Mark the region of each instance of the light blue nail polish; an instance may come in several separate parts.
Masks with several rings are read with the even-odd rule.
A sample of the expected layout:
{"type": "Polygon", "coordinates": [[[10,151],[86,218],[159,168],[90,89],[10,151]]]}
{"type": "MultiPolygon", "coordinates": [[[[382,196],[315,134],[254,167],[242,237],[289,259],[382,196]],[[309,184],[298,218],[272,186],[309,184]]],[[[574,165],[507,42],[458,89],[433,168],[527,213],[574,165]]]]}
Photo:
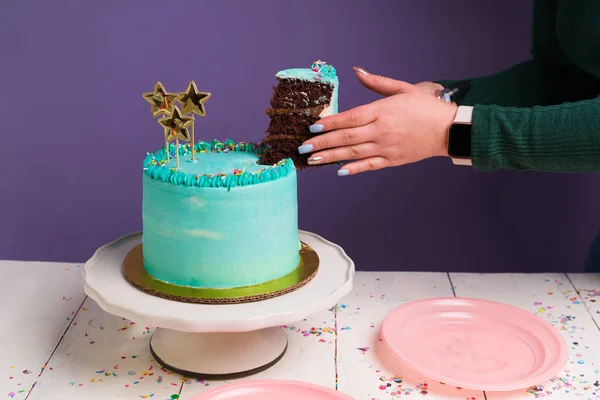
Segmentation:
{"type": "Polygon", "coordinates": [[[323,131],[324,127],[324,125],[320,124],[314,124],[309,127],[310,132],[313,133],[318,133],[323,131]]]}
{"type": "Polygon", "coordinates": [[[341,169],[337,171],[337,175],[340,176],[347,176],[349,173],[350,172],[346,169],[341,169]]]}
{"type": "Polygon", "coordinates": [[[299,154],[305,154],[310,152],[313,151],[314,147],[312,144],[304,144],[306,145],[301,145],[298,149],[299,154]]]}

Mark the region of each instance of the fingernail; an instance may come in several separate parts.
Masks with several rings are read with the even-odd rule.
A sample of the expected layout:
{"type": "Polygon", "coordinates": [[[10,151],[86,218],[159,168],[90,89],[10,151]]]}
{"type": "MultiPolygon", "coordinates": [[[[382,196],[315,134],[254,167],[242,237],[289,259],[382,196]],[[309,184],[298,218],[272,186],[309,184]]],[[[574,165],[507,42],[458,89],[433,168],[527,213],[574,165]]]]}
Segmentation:
{"type": "Polygon", "coordinates": [[[354,65],[353,70],[361,74],[365,75],[369,75],[369,72],[365,69],[361,67],[355,66],[354,65]]]}
{"type": "Polygon", "coordinates": [[[317,157],[312,157],[307,160],[309,165],[315,164],[319,164],[323,159],[323,157],[321,156],[315,156],[317,157]]]}
{"type": "Polygon", "coordinates": [[[349,173],[350,172],[346,169],[341,169],[337,171],[337,175],[340,176],[347,176],[349,173]]]}
{"type": "Polygon", "coordinates": [[[315,147],[311,144],[306,144],[298,147],[298,150],[299,154],[305,154],[311,152],[314,148],[315,147]]]}
{"type": "Polygon", "coordinates": [[[324,125],[320,124],[314,124],[309,127],[310,132],[313,133],[318,133],[324,130],[324,125]]]}

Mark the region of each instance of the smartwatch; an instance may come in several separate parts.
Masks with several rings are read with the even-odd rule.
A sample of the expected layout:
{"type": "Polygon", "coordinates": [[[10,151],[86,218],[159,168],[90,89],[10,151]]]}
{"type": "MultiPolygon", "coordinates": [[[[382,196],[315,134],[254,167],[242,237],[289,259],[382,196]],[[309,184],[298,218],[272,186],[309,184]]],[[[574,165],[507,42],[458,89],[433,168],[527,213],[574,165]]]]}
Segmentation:
{"type": "Polygon", "coordinates": [[[451,102],[459,103],[462,98],[464,97],[471,87],[470,83],[467,81],[459,81],[451,86],[445,87],[441,90],[435,90],[435,96],[439,99],[447,103],[453,103],[451,102]]]}
{"type": "Polygon", "coordinates": [[[472,126],[472,122],[473,106],[458,106],[455,118],[449,129],[448,136],[448,153],[452,161],[456,165],[471,166],[472,164],[471,150],[472,126]]]}

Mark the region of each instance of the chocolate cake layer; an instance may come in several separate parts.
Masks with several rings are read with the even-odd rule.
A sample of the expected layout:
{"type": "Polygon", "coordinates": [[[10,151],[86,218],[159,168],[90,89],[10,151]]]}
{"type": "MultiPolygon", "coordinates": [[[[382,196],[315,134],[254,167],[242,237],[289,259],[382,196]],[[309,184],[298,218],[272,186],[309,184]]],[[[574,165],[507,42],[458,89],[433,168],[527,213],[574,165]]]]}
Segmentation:
{"type": "Polygon", "coordinates": [[[278,85],[273,88],[273,96],[270,102],[272,108],[276,109],[281,108],[289,108],[293,109],[304,108],[310,108],[321,105],[326,105],[330,103],[334,87],[331,84],[323,82],[308,82],[303,80],[283,78],[285,79],[279,79],[278,85]]]}
{"type": "Polygon", "coordinates": [[[321,118],[319,116],[325,107],[326,106],[322,105],[317,107],[302,109],[268,109],[267,113],[270,117],[270,123],[266,131],[267,133],[274,134],[299,134],[297,135],[309,134],[309,127],[321,118]]]}
{"type": "Polygon", "coordinates": [[[259,164],[266,165],[271,165],[276,163],[283,159],[288,158],[292,159],[296,168],[299,170],[309,167],[307,161],[310,156],[309,154],[298,154],[298,147],[305,141],[314,136],[312,135],[269,135],[263,141],[263,143],[269,145],[269,150],[259,158],[259,164]]]}

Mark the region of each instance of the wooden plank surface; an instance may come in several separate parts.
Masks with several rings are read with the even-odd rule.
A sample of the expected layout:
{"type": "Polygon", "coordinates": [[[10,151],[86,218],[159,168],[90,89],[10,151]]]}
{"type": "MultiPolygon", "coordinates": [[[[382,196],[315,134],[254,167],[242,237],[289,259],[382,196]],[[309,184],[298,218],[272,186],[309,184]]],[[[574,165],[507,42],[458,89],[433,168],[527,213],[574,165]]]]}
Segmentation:
{"type": "MultiPolygon", "coordinates": [[[[517,399],[547,398],[556,399],[600,399],[599,383],[600,335],[597,324],[600,319],[600,275],[459,274],[429,273],[357,272],[353,291],[332,310],[326,310],[286,328],[289,339],[288,353],[278,365],[248,379],[295,379],[335,388],[359,400],[378,400],[408,397],[446,400],[517,399]],[[429,381],[404,371],[396,371],[383,363],[377,349],[381,321],[391,310],[407,301],[453,295],[451,281],[457,296],[481,298],[510,304],[527,310],[545,319],[558,328],[569,344],[570,361],[559,376],[535,387],[508,393],[472,392],[429,381]]],[[[184,400],[225,382],[206,382],[185,378],[163,369],[151,358],[148,343],[154,328],[134,323],[103,312],[92,299],[85,300],[81,267],[69,264],[0,262],[0,295],[4,305],[0,313],[3,361],[0,365],[0,398],[44,400],[49,399],[173,399],[178,397],[184,400]]]]}
{"type": "Polygon", "coordinates": [[[596,323],[596,325],[600,327],[600,274],[568,274],[568,277],[571,281],[575,289],[576,289],[588,311],[596,323]]]}
{"type": "Polygon", "coordinates": [[[484,398],[483,393],[464,390],[440,384],[422,377],[414,376],[403,371],[396,371],[384,364],[379,355],[380,350],[377,345],[380,335],[380,325],[384,317],[396,307],[406,302],[425,298],[454,296],[447,274],[443,273],[427,273],[391,272],[371,273],[361,272],[356,275],[353,292],[340,303],[337,313],[338,339],[338,359],[339,390],[359,400],[377,400],[401,398],[412,398],[443,399],[478,400],[484,398]]]}
{"type": "Polygon", "coordinates": [[[559,399],[600,399],[600,388],[598,384],[598,362],[600,362],[600,334],[585,305],[565,274],[450,274],[457,296],[478,298],[501,302],[524,309],[544,319],[552,324],[562,333],[569,347],[569,362],[561,373],[549,381],[527,389],[503,393],[486,392],[487,400],[544,398],[559,399]]]}
{"type": "MultiPolygon", "coordinates": [[[[164,369],[153,359],[149,350],[149,340],[155,328],[137,324],[105,312],[89,297],[48,365],[48,370],[39,380],[29,400],[62,399],[107,399],[116,397],[130,399],[170,399],[178,396],[183,400],[188,399],[201,392],[227,382],[205,381],[187,378],[164,369]]],[[[334,351],[335,341],[333,312],[327,310],[287,328],[289,347],[283,359],[273,367],[248,379],[292,379],[310,382],[334,388],[335,382],[334,351]]]]}
{"type": "Polygon", "coordinates": [[[117,316],[104,312],[92,299],[88,298],[48,364],[47,370],[39,379],[28,400],[65,399],[111,399],[115,398],[136,399],[169,399],[173,395],[178,395],[182,384],[180,376],[161,369],[159,365],[152,360],[148,344],[154,328],[136,324],[117,316]]]}
{"type": "Polygon", "coordinates": [[[85,297],[81,267],[74,264],[0,261],[0,304],[0,344],[1,348],[0,379],[0,398],[17,399],[25,399],[41,373],[47,370],[45,365],[80,307],[85,297]]]}

